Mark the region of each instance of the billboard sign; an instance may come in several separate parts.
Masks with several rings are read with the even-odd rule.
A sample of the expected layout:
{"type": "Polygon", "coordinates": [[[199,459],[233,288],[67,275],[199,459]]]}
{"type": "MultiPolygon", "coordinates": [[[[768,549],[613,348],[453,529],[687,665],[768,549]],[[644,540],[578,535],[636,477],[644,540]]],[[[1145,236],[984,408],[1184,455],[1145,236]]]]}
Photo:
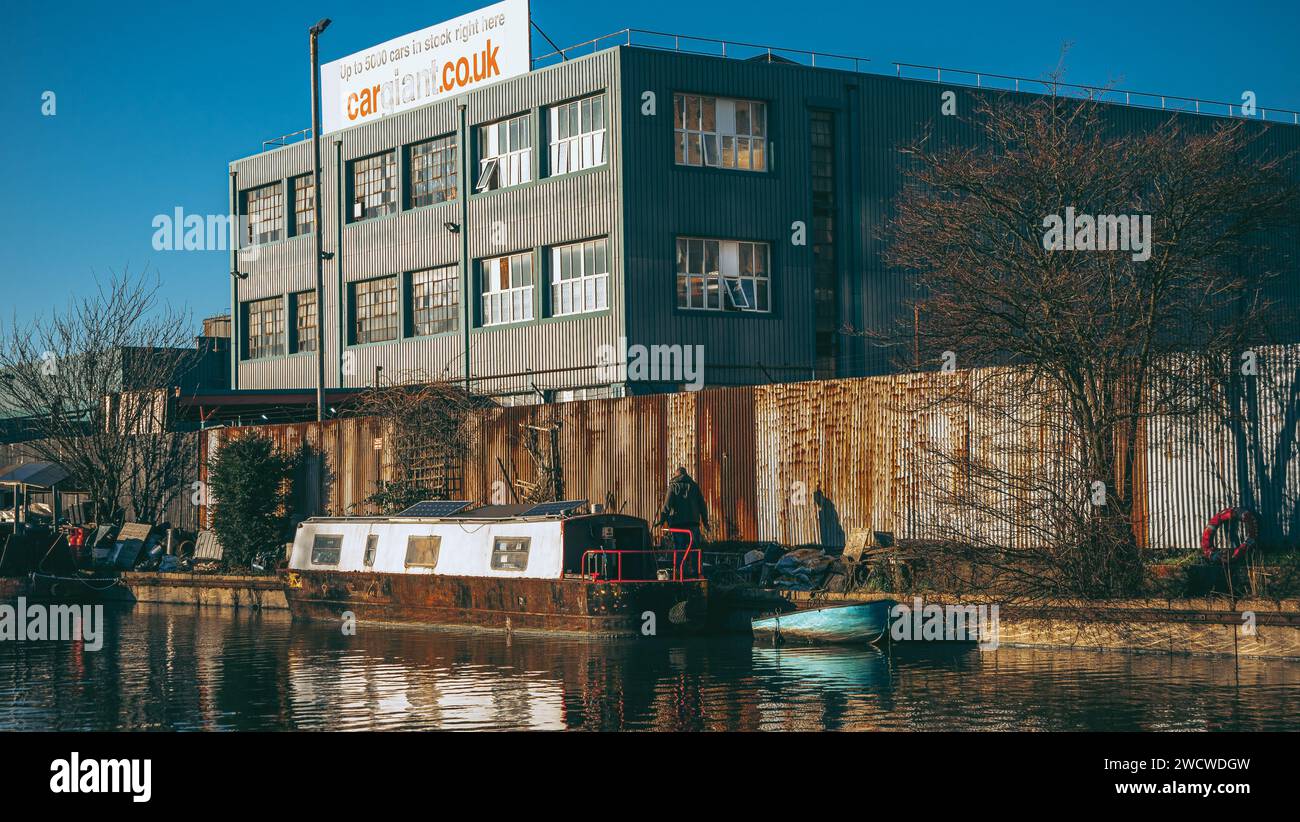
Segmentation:
{"type": "Polygon", "coordinates": [[[530,24],[528,0],[506,0],[383,43],[321,66],[322,133],[327,133],[394,114],[495,81],[524,74],[530,70],[530,24]]]}

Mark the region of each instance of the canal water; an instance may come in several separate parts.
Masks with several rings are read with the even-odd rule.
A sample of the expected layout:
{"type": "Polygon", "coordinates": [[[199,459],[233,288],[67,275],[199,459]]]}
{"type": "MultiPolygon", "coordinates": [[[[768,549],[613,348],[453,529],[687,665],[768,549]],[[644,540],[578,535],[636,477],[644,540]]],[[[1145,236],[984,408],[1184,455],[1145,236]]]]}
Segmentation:
{"type": "Polygon", "coordinates": [[[104,645],[95,652],[70,643],[0,641],[0,730],[399,729],[763,730],[879,729],[950,730],[1251,730],[1300,728],[1300,663],[1003,648],[887,656],[872,650],[757,647],[746,639],[650,640],[616,642],[362,626],[347,637],[335,626],[290,623],[287,613],[138,605],[107,611],[104,645]]]}

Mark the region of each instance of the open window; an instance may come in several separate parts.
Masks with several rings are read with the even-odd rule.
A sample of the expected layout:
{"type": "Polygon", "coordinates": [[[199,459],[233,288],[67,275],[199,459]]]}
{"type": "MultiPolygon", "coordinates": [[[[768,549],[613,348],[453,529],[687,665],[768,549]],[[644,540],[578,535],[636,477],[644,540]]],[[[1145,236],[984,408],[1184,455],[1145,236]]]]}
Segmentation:
{"type": "Polygon", "coordinates": [[[371,533],[367,537],[363,559],[363,564],[367,567],[373,567],[375,561],[379,539],[379,535],[371,533]]]}
{"type": "Polygon", "coordinates": [[[480,192],[495,189],[499,187],[499,181],[500,157],[490,157],[482,160],[480,175],[476,184],[476,191],[480,192]]]}

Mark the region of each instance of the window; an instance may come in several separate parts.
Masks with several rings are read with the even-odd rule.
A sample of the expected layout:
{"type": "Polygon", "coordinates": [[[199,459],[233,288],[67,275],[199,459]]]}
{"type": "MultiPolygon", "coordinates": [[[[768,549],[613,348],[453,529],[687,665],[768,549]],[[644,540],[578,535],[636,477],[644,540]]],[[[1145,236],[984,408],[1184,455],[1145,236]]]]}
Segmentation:
{"type": "Polygon", "coordinates": [[[410,276],[411,333],[416,336],[432,335],[457,330],[459,323],[459,286],[456,266],[414,272],[410,276]]]}
{"type": "Polygon", "coordinates": [[[311,174],[297,176],[292,180],[294,197],[294,218],[291,236],[302,236],[313,232],[315,207],[313,178],[311,174]]]}
{"type": "Polygon", "coordinates": [[[490,566],[492,570],[501,570],[522,571],[526,570],[529,550],[530,538],[526,537],[496,537],[494,543],[490,566]]]}
{"type": "Polygon", "coordinates": [[[617,395],[610,385],[575,389],[564,389],[556,390],[553,395],[553,401],[557,403],[609,398],[617,395]]]}
{"type": "Polygon", "coordinates": [[[609,273],[609,264],[606,237],[596,240],[554,247],[552,251],[552,270],[551,314],[555,316],[573,314],[608,308],[607,296],[609,273]]]}
{"type": "Polygon", "coordinates": [[[435,568],[439,557],[440,537],[435,535],[418,536],[412,535],[408,539],[405,563],[406,567],[420,567],[435,568]]]}
{"type": "Polygon", "coordinates": [[[337,565],[341,556],[342,535],[315,534],[311,554],[311,565],[337,565]]]}
{"type": "Polygon", "coordinates": [[[410,187],[409,202],[412,207],[429,205],[455,199],[457,195],[457,159],[456,140],[454,135],[413,145],[409,147],[410,187]]]}
{"type": "Polygon", "coordinates": [[[391,276],[352,284],[353,298],[353,344],[387,341],[396,339],[398,331],[398,314],[397,277],[391,276]]]}
{"type": "Polygon", "coordinates": [[[379,534],[368,534],[363,559],[363,563],[365,567],[373,567],[377,552],[379,538],[379,534]]]}
{"type": "Polygon", "coordinates": [[[284,355],[285,323],[283,297],[273,297],[247,303],[247,343],[246,348],[247,358],[252,359],[284,355]]]}
{"type": "Polygon", "coordinates": [[[675,160],[678,165],[704,166],[764,172],[767,167],[766,104],[762,102],[684,94],[674,94],[675,160]]]}
{"type": "Polygon", "coordinates": [[[482,324],[486,326],[523,321],[533,319],[533,286],[532,255],[528,252],[483,260],[481,272],[482,286],[482,324]]]}
{"type": "Polygon", "coordinates": [[[767,243],[691,238],[677,238],[677,304],[679,308],[770,312],[769,248],[767,243]]]}
{"type": "Polygon", "coordinates": [[[248,222],[245,237],[249,245],[254,245],[276,241],[282,238],[282,224],[284,208],[283,183],[277,182],[245,192],[245,212],[248,222]]]}
{"type": "Polygon", "coordinates": [[[394,213],[397,209],[396,195],[397,189],[397,168],[395,151],[389,151],[369,157],[352,161],[353,197],[353,209],[352,220],[357,221],[394,213]]]}
{"type": "Polygon", "coordinates": [[[479,132],[479,175],[475,190],[482,191],[516,185],[531,181],[532,154],[531,139],[531,115],[525,114],[517,117],[482,126],[479,132]]]}
{"type": "Polygon", "coordinates": [[[591,97],[550,108],[549,136],[550,142],[549,172],[552,176],[599,166],[606,162],[605,95],[591,97]]]}
{"type": "Polygon", "coordinates": [[[317,305],[315,290],[298,292],[291,295],[292,307],[294,318],[294,339],[293,352],[298,353],[315,351],[317,346],[317,305]]]}

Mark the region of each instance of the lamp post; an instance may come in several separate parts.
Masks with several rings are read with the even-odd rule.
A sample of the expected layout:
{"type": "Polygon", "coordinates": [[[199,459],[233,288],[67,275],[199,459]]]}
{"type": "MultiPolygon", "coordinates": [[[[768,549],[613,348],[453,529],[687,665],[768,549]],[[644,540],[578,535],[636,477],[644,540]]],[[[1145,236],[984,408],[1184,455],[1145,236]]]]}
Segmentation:
{"type": "Polygon", "coordinates": [[[324,349],[325,345],[323,294],[323,267],[324,253],[321,247],[322,223],[320,167],[320,80],[318,50],[318,38],[332,22],[329,18],[323,18],[309,29],[311,72],[312,136],[312,148],[313,164],[312,168],[314,211],[313,227],[315,242],[316,341],[317,367],[316,394],[317,421],[322,422],[324,413],[324,391],[325,369],[324,349]]]}

